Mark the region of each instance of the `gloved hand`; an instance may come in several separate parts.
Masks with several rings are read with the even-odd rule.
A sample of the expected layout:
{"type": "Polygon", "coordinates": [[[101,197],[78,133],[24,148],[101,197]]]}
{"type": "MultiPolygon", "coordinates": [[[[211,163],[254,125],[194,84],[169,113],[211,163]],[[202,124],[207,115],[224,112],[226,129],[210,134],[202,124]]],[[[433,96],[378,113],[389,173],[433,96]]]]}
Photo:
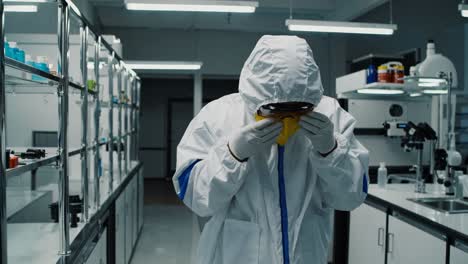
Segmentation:
{"type": "Polygon", "coordinates": [[[272,145],[276,140],[280,133],[282,129],[282,124],[272,119],[265,119],[250,125],[244,127],[238,131],[232,134],[229,140],[228,145],[232,155],[239,161],[246,161],[250,157],[261,151],[266,146],[272,145]]]}
{"type": "Polygon", "coordinates": [[[334,136],[334,126],[332,122],[324,115],[320,113],[313,111],[301,117],[301,121],[299,123],[301,129],[304,133],[311,141],[314,147],[320,154],[324,155],[328,154],[333,151],[336,147],[336,140],[334,136]]]}

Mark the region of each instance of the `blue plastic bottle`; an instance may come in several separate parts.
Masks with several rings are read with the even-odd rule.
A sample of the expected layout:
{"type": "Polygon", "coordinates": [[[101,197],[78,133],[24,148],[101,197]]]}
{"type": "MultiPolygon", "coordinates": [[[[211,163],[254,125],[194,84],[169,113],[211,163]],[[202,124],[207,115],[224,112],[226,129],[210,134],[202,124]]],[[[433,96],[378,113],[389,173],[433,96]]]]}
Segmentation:
{"type": "Polygon", "coordinates": [[[10,46],[10,43],[6,42],[5,42],[4,46],[5,50],[5,55],[6,57],[14,59],[15,55],[14,56],[13,50],[10,46]]]}
{"type": "Polygon", "coordinates": [[[9,43],[10,45],[9,54],[6,56],[9,57],[15,60],[18,60],[18,55],[19,49],[17,47],[17,43],[15,42],[11,42],[9,43]]]}
{"type": "Polygon", "coordinates": [[[25,51],[21,49],[18,49],[16,53],[16,60],[20,62],[25,63],[25,51]]]}
{"type": "Polygon", "coordinates": [[[371,64],[368,68],[366,72],[367,76],[367,82],[368,84],[377,82],[378,78],[378,75],[377,70],[375,66],[371,64]]]}

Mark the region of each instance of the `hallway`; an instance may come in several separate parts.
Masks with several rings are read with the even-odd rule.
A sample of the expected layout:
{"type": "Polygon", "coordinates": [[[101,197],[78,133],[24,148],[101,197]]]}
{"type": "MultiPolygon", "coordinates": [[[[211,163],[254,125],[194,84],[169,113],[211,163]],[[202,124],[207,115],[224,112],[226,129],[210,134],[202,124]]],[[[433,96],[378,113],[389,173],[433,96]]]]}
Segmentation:
{"type": "Polygon", "coordinates": [[[131,261],[132,264],[189,264],[192,252],[193,224],[192,214],[189,209],[182,204],[178,199],[173,190],[172,183],[161,180],[155,181],[145,182],[144,226],[131,261]]]}

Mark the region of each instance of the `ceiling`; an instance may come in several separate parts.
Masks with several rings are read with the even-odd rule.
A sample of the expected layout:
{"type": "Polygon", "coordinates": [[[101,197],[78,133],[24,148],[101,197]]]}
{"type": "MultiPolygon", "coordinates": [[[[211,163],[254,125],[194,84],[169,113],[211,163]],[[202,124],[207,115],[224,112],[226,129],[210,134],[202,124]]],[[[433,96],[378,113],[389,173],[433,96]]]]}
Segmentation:
{"type": "Polygon", "coordinates": [[[285,19],[289,18],[290,10],[289,2],[292,2],[293,17],[299,19],[351,20],[388,1],[388,0],[276,0],[259,0],[259,6],[254,14],[199,13],[183,12],[160,12],[134,11],[126,10],[124,6],[124,0],[89,0],[90,4],[94,7],[95,15],[102,28],[136,28],[159,29],[189,29],[212,30],[225,30],[255,32],[282,32],[286,30],[284,23],[285,19]]]}

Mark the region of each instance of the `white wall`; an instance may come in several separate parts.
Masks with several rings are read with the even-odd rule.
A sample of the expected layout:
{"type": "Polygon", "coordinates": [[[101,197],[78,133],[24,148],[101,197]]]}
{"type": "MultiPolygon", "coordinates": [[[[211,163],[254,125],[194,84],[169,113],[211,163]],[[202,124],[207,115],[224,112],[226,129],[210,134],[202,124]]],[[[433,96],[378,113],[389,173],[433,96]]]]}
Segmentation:
{"type": "MultiPolygon", "coordinates": [[[[199,30],[156,30],[136,28],[104,28],[105,34],[114,34],[121,39],[124,47],[123,51],[125,60],[198,60],[203,62],[202,74],[206,75],[229,76],[238,76],[246,59],[261,36],[269,33],[255,33],[228,31],[199,30]]],[[[344,61],[341,59],[344,53],[344,38],[323,34],[303,35],[313,49],[315,58],[321,70],[324,87],[328,94],[334,94],[335,74],[344,74],[344,61]]]]}

